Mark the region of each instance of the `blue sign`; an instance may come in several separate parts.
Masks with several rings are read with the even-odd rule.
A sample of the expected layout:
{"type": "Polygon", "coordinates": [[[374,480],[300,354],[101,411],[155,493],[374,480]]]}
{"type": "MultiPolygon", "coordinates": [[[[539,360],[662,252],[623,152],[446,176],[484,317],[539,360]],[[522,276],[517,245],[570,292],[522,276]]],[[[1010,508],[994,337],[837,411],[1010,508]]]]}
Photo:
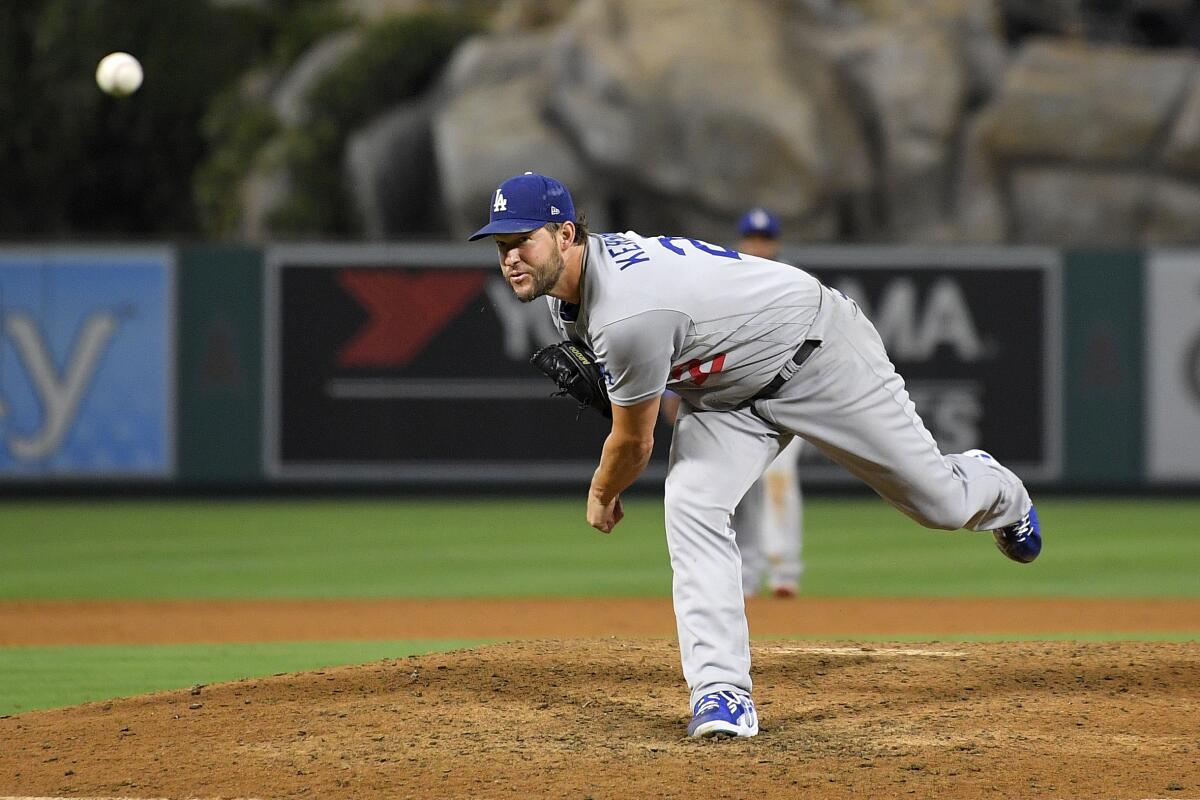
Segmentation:
{"type": "Polygon", "coordinates": [[[0,251],[0,478],[167,478],[174,472],[173,365],[173,260],[169,250],[48,249],[42,250],[0,251]]]}

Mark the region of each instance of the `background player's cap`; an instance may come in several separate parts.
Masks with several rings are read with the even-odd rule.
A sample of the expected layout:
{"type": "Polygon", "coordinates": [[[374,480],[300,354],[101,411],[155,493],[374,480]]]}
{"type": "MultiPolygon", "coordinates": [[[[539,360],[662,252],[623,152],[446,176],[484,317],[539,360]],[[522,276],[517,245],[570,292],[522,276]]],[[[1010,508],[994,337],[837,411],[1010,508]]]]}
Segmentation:
{"type": "Polygon", "coordinates": [[[763,208],[754,208],[742,216],[739,222],[738,229],[740,237],[756,235],[771,238],[778,238],[780,231],[780,225],[778,217],[763,208]]]}
{"type": "Polygon", "coordinates": [[[505,180],[490,198],[490,222],[468,239],[472,241],[494,234],[520,233],[534,230],[549,222],[575,221],[575,211],[570,194],[562,183],[550,177],[530,172],[505,180]]]}

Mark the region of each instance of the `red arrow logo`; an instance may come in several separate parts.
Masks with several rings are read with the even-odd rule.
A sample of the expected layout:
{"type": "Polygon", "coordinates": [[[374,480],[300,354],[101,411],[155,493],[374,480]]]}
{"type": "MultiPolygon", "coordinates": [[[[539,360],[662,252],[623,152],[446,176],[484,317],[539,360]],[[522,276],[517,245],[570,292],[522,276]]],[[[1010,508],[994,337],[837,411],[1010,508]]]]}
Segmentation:
{"type": "Polygon", "coordinates": [[[422,272],[362,269],[341,271],[338,276],[338,284],[369,313],[369,319],[350,341],[343,346],[337,356],[338,367],[402,367],[411,362],[424,348],[480,291],[488,276],[484,271],[457,271],[433,270],[422,272]]]}

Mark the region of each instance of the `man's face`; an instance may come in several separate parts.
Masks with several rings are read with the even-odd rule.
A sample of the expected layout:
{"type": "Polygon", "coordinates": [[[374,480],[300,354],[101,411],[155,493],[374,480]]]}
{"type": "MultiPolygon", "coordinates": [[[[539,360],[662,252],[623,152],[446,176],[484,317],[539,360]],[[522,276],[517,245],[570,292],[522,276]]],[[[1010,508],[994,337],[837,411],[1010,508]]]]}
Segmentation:
{"type": "Polygon", "coordinates": [[[503,276],[509,283],[518,299],[524,302],[529,302],[550,292],[558,282],[565,268],[565,263],[559,248],[558,238],[545,227],[526,233],[493,235],[497,245],[503,276]]]}
{"type": "Polygon", "coordinates": [[[752,234],[742,238],[737,248],[739,252],[758,257],[774,260],[778,257],[780,249],[779,240],[758,234],[752,234]]]}

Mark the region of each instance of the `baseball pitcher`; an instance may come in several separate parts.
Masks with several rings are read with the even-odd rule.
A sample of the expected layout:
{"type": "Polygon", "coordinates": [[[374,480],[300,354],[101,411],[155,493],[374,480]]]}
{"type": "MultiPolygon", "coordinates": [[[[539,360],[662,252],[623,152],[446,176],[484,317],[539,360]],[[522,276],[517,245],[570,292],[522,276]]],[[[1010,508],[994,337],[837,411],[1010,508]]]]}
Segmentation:
{"type": "Polygon", "coordinates": [[[683,670],[691,698],[690,736],[755,736],[760,726],[751,695],[750,652],[738,550],[730,524],[731,511],[766,468],[797,435],[812,444],[918,523],[933,529],[990,531],[1001,552],[1016,561],[1031,562],[1040,553],[1041,537],[1036,513],[1021,479],[982,450],[944,456],[924,426],[874,327],[853,301],[799,269],[687,237],[624,233],[588,234],[566,188],[553,178],[528,172],[501,183],[490,200],[490,221],[470,238],[493,238],[503,275],[522,302],[547,295],[554,322],[577,352],[553,351],[538,361],[571,395],[609,411],[612,423],[585,501],[588,523],[608,534],[624,517],[619,495],[640,475],[650,457],[660,398],[668,387],[683,398],[671,446],[664,496],[666,532],[673,573],[673,598],[683,670]]]}

